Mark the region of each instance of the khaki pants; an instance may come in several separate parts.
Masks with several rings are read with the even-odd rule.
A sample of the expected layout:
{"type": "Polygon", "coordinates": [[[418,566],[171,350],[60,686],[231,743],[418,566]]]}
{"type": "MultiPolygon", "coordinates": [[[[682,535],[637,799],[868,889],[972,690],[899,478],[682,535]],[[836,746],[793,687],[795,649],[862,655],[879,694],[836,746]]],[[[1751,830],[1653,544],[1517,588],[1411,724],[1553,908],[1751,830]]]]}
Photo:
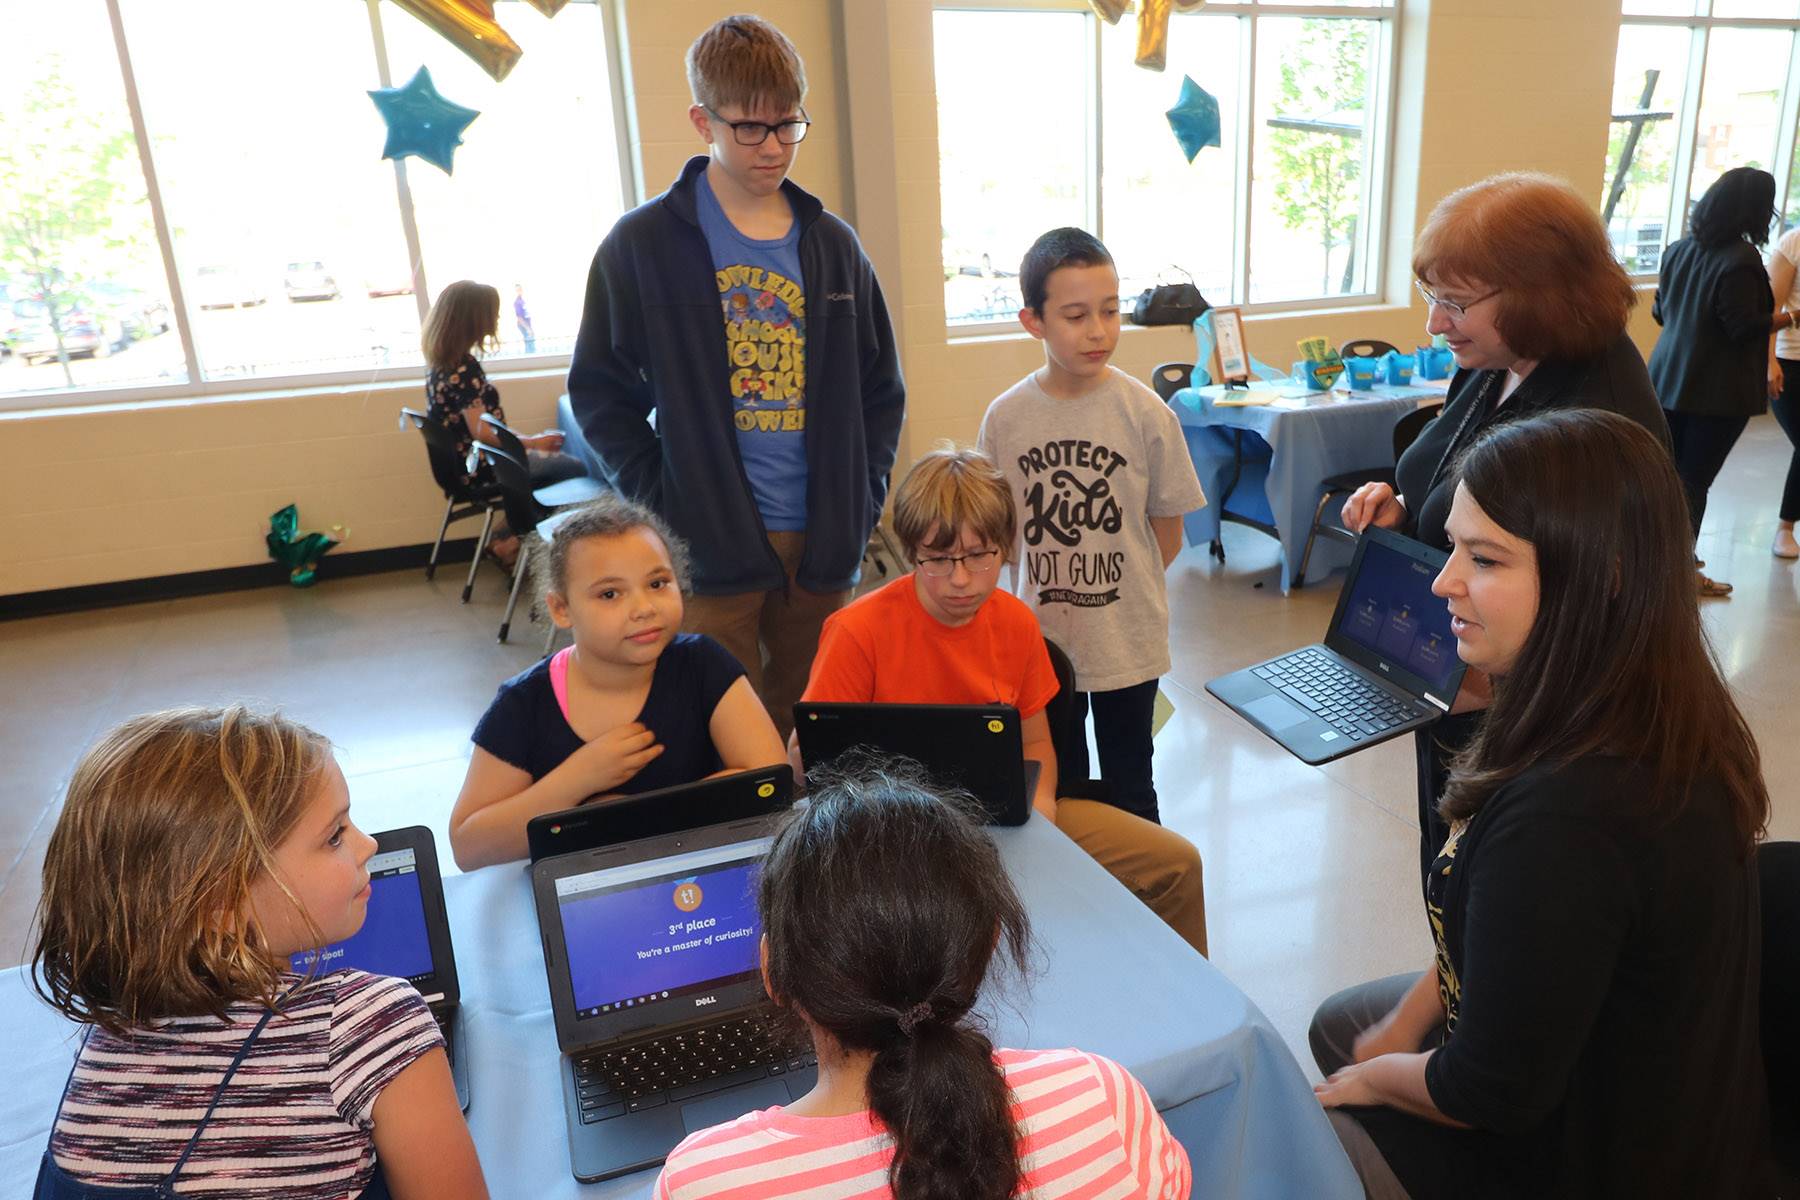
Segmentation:
{"type": "Polygon", "coordinates": [[[770,532],[768,537],[783,566],[788,585],[786,589],[718,596],[694,596],[687,598],[684,631],[711,636],[733,654],[744,667],[751,684],[769,712],[784,742],[792,728],[792,708],[805,689],[824,620],[849,600],[849,590],[820,594],[805,591],[793,580],[805,546],[804,532],[770,532]]]}
{"type": "Polygon", "coordinates": [[[1076,799],[1058,799],[1056,823],[1061,830],[1158,915],[1203,956],[1208,954],[1202,867],[1197,849],[1186,838],[1161,826],[1105,803],[1076,799]]]}

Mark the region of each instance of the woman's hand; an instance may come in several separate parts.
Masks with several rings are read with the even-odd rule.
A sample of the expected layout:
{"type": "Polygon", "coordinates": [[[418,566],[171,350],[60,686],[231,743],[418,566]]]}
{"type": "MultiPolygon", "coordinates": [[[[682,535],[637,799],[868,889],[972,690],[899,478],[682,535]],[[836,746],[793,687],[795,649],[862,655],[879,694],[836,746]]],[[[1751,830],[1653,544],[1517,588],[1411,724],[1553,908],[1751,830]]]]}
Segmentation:
{"type": "Polygon", "coordinates": [[[546,453],[553,453],[562,450],[565,443],[565,435],[559,431],[546,431],[542,433],[521,439],[528,449],[540,451],[546,453]]]}
{"type": "Polygon", "coordinates": [[[570,757],[590,794],[610,792],[632,778],[663,752],[664,747],[656,743],[654,733],[641,723],[632,722],[617,726],[586,743],[570,757]]]}
{"type": "Polygon", "coordinates": [[[1406,508],[1391,486],[1385,483],[1377,482],[1363,485],[1350,495],[1343,505],[1341,516],[1344,527],[1351,532],[1359,534],[1371,524],[1388,530],[1398,528],[1406,520],[1406,508]]]}
{"type": "Polygon", "coordinates": [[[1378,1060],[1370,1060],[1346,1066],[1315,1087],[1314,1094],[1325,1108],[1345,1106],[1373,1106],[1386,1103],[1374,1085],[1371,1073],[1378,1060]]]}
{"type": "Polygon", "coordinates": [[[1769,362],[1768,375],[1768,395],[1771,400],[1779,399],[1784,385],[1784,378],[1782,369],[1777,360],[1771,358],[1769,362]]]}

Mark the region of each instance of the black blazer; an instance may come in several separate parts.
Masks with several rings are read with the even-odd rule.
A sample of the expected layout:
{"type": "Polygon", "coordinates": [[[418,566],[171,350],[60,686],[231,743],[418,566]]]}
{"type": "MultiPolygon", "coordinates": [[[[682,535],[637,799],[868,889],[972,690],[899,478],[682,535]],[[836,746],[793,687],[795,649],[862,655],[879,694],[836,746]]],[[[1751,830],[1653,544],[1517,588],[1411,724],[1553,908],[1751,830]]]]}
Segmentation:
{"type": "Polygon", "coordinates": [[[1690,237],[1669,245],[1664,257],[1652,314],[1665,329],[1649,359],[1649,373],[1662,407],[1671,411],[1717,417],[1754,416],[1767,409],[1766,366],[1774,302],[1768,275],[1756,248],[1742,240],[1715,247],[1705,247],[1690,237]]]}

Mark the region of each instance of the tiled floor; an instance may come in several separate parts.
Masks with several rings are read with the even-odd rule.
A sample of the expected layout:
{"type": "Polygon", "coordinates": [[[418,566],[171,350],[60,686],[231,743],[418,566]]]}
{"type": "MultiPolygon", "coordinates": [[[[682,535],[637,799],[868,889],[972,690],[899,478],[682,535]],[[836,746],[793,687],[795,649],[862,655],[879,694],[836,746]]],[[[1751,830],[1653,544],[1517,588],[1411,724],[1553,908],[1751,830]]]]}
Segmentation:
{"type": "MultiPolygon", "coordinates": [[[[260,591],[0,624],[4,716],[0,730],[0,967],[23,960],[44,850],[71,762],[95,733],[128,714],[163,705],[254,698],[278,704],[334,739],[351,785],[356,818],[366,830],[421,822],[443,832],[466,762],[468,733],[501,679],[532,662],[543,630],[520,621],[509,646],[493,642],[505,589],[498,571],[486,572],[469,607],[457,604],[460,570],[427,583],[414,572],[327,583],[311,591],[260,591]]],[[[1337,579],[1283,598],[1275,582],[1273,541],[1228,525],[1224,567],[1190,548],[1171,571],[1175,667],[1165,686],[1177,709],[1158,741],[1157,767],[1165,821],[1197,843],[1204,857],[1213,959],[1272,1019],[1310,1071],[1303,1033],[1314,1004],[1338,986],[1428,963],[1429,942],[1417,895],[1415,794],[1410,742],[1389,743],[1320,769],[1304,766],[1206,696],[1204,680],[1319,637],[1335,599],[1337,579]]],[[[1714,645],[1761,743],[1775,810],[1771,836],[1800,839],[1800,708],[1790,676],[1800,642],[1800,569],[1767,552],[1789,446],[1770,417],[1754,421],[1716,486],[1701,549],[1710,573],[1735,583],[1736,595],[1704,606],[1714,645]]]]}

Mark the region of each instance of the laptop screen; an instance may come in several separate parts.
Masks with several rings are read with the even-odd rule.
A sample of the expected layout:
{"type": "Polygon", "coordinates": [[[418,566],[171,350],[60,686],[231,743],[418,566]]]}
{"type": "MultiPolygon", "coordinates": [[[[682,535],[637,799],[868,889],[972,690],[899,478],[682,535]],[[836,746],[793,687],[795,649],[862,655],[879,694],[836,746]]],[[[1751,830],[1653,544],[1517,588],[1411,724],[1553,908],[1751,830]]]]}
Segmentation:
{"type": "Polygon", "coordinates": [[[317,951],[302,951],[291,956],[292,969],[299,974],[354,968],[378,974],[402,977],[417,983],[433,975],[433,963],[415,851],[411,847],[376,854],[368,861],[371,889],[365,922],[355,936],[317,951]]]}
{"type": "Polygon", "coordinates": [[[1429,691],[1439,695],[1447,691],[1454,671],[1460,666],[1446,601],[1432,594],[1431,585],[1438,572],[1435,568],[1372,537],[1364,544],[1362,561],[1342,606],[1338,632],[1389,662],[1427,681],[1429,691]]]}
{"type": "Polygon", "coordinates": [[[576,1019],[583,1020],[605,1013],[703,992],[755,977],[759,969],[760,921],[756,905],[757,872],[770,840],[763,838],[559,878],[554,881],[576,1019]]]}

